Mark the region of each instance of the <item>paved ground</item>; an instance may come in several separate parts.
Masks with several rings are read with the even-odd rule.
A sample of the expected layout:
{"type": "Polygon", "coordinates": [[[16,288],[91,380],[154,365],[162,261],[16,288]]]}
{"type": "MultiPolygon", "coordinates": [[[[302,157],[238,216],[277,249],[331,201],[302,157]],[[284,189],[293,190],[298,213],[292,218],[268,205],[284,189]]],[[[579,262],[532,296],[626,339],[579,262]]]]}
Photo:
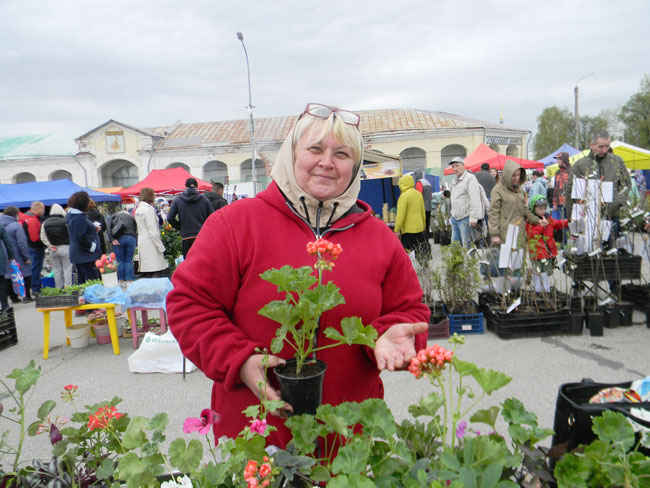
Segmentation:
{"type": "MultiPolygon", "coordinates": [[[[55,399],[59,404],[60,415],[69,415],[68,406],[57,399],[64,385],[72,383],[80,386],[81,401],[89,404],[117,396],[124,399],[120,409],[134,415],[152,416],[162,410],[169,414],[168,438],[174,439],[182,434],[182,421],[189,416],[198,416],[201,409],[209,406],[210,382],[197,370],[184,379],[178,374],[137,374],[129,372],[127,358],[133,351],[131,339],[120,339],[122,355],[114,356],[110,345],[93,345],[84,349],[73,349],[66,346],[62,313],[53,314],[50,354],[48,360],[42,360],[42,313],[36,312],[33,303],[15,306],[19,343],[0,352],[0,378],[4,380],[14,367],[23,367],[32,359],[41,366],[43,374],[32,398],[28,421],[32,420],[37,407],[46,399],[55,399]]],[[[577,381],[586,376],[604,382],[618,382],[650,376],[650,329],[646,328],[644,315],[635,311],[633,326],[606,330],[603,337],[591,337],[587,330],[580,336],[558,336],[554,337],[504,340],[487,331],[481,335],[467,336],[466,344],[457,351],[458,356],[482,366],[505,372],[515,378],[508,386],[489,399],[485,407],[511,397],[516,397],[539,416],[541,426],[552,428],[556,392],[562,383],[577,381]]],[[[383,374],[386,385],[386,399],[398,420],[407,417],[407,407],[432,388],[425,380],[416,380],[407,372],[383,374]]],[[[39,436],[27,439],[24,452],[26,457],[49,457],[48,438],[39,436]]],[[[13,429],[9,439],[15,443],[15,428],[4,419],[0,419],[0,430],[13,429]]],[[[5,399],[5,410],[10,402],[5,399]]]]}

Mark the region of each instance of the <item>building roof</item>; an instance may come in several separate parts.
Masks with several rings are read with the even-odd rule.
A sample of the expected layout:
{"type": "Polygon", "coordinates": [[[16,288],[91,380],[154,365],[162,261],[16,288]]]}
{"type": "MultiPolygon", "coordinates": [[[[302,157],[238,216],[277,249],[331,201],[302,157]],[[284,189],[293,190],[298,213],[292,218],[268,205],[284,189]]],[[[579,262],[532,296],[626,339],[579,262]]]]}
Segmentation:
{"type": "MultiPolygon", "coordinates": [[[[0,160],[46,156],[71,156],[77,153],[77,147],[75,142],[104,127],[110,123],[114,123],[142,134],[162,139],[157,143],[157,149],[167,149],[202,146],[226,146],[250,143],[249,119],[184,124],[180,122],[165,126],[139,129],[111,119],[81,136],[75,137],[71,134],[23,136],[18,137],[0,138],[0,160]]],[[[414,109],[387,109],[379,110],[360,111],[362,132],[369,137],[381,134],[402,133],[414,130],[427,132],[445,129],[488,129],[523,133],[527,131],[447,113],[414,109]]],[[[296,121],[297,116],[280,116],[254,119],[256,143],[276,143],[284,140],[296,121]]]]}
{"type": "Polygon", "coordinates": [[[77,146],[74,140],[74,135],[70,133],[63,133],[59,134],[48,134],[10,137],[0,137],[0,160],[17,159],[23,159],[50,156],[73,156],[77,151],[77,146]]]}
{"type": "MultiPolygon", "coordinates": [[[[399,133],[411,130],[429,131],[444,129],[466,129],[481,128],[506,131],[527,132],[522,130],[453,114],[415,109],[388,109],[378,110],[360,111],[362,132],[366,136],[390,133],[399,133]]],[[[250,144],[249,119],[227,121],[181,124],[177,125],[157,147],[165,148],[202,145],[206,146],[219,145],[250,144]]],[[[257,143],[283,141],[295,123],[297,116],[282,116],[255,119],[255,137],[257,143]]],[[[171,128],[169,126],[162,128],[151,128],[146,131],[162,134],[171,128]]]]}

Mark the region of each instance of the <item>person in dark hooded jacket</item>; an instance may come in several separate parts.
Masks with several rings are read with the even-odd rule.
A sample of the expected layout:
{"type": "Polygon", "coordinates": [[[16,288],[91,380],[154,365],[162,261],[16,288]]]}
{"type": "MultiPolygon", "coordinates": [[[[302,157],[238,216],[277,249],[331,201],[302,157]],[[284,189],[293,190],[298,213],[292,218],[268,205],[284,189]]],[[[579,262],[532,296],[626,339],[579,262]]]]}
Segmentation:
{"type": "Polygon", "coordinates": [[[170,208],[167,218],[168,222],[176,229],[180,231],[182,240],[182,253],[185,258],[205,221],[213,211],[213,207],[208,199],[197,191],[198,183],[195,178],[188,178],[185,183],[186,190],[175,198],[170,208]]]}
{"type": "Polygon", "coordinates": [[[215,211],[220,209],[224,207],[228,204],[227,200],[223,197],[224,189],[224,185],[219,182],[212,182],[212,191],[207,191],[204,195],[210,202],[214,210],[215,211]]]}

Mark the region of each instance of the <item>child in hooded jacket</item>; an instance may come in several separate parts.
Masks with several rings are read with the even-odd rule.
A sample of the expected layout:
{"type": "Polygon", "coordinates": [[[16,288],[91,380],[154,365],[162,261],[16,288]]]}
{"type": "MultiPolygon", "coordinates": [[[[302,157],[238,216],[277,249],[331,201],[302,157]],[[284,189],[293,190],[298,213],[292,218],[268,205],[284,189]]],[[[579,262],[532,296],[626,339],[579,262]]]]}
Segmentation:
{"type": "Polygon", "coordinates": [[[531,198],[529,205],[532,212],[540,219],[546,218],[548,225],[544,226],[537,224],[526,223],[526,231],[528,239],[528,247],[531,259],[538,262],[538,270],[548,273],[552,272],[554,259],[557,255],[557,246],[553,234],[555,230],[563,229],[568,227],[568,219],[553,219],[551,215],[547,213],[548,207],[548,201],[541,195],[536,195],[531,198]]]}

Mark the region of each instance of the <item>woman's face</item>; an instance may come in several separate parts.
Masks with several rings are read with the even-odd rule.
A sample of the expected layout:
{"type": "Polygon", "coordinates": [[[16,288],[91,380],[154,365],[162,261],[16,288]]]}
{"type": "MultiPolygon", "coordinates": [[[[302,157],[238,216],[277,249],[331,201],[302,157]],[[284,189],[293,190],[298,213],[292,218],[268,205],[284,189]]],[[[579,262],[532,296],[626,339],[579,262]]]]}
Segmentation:
{"type": "Polygon", "coordinates": [[[497,174],[498,176],[498,172],[495,168],[491,168],[490,170],[490,174],[494,177],[496,178],[497,174]]]}
{"type": "Polygon", "coordinates": [[[320,141],[313,141],[309,130],[305,132],[298,141],[295,148],[295,155],[294,172],[297,182],[301,189],[311,196],[319,200],[327,200],[341,195],[350,184],[354,167],[353,154],[353,149],[338,142],[331,133],[320,141]]]}
{"type": "Polygon", "coordinates": [[[518,170],[514,172],[512,176],[512,182],[513,186],[517,186],[518,185],[520,181],[521,172],[522,171],[518,170]]]}

